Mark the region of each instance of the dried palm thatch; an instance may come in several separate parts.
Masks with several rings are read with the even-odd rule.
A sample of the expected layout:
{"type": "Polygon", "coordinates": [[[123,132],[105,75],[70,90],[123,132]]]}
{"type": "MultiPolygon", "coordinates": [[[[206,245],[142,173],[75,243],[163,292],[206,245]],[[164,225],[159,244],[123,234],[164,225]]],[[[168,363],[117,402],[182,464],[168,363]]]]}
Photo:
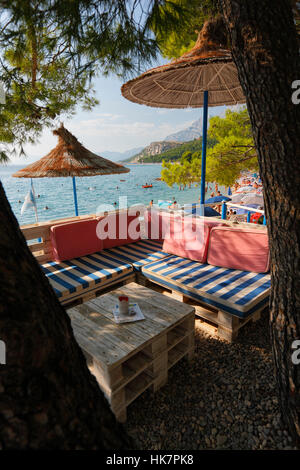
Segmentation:
{"type": "Polygon", "coordinates": [[[33,163],[13,174],[14,177],[24,177],[31,178],[50,177],[87,176],[104,175],[126,173],[130,171],[128,168],[97,155],[88,150],[62,125],[52,133],[58,136],[58,145],[49,153],[38,161],[33,163]]]}
{"type": "Polygon", "coordinates": [[[246,102],[238,77],[238,73],[230,52],[225,45],[226,36],[221,32],[220,25],[208,20],[204,25],[193,48],[179,58],[165,65],[151,69],[138,77],[129,81],[122,86],[121,91],[124,97],[131,101],[153,107],[174,108],[184,108],[189,107],[194,108],[203,106],[203,92],[207,89],[209,106],[233,105],[246,102]]]}

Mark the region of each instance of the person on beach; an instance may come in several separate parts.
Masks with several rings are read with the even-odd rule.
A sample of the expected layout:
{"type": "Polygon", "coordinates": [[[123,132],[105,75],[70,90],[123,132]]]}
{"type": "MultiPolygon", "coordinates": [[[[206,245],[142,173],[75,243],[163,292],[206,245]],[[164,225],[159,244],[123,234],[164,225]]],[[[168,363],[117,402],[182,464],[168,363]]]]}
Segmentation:
{"type": "Polygon", "coordinates": [[[149,204],[150,207],[154,206],[153,205],[153,200],[151,200],[149,204]]]}

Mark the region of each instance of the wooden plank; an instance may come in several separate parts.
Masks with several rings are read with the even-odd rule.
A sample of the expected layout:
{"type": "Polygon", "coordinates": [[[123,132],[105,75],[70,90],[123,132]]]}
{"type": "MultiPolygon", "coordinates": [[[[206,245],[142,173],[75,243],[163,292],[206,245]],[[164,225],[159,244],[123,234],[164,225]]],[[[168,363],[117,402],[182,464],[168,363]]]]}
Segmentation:
{"type": "Polygon", "coordinates": [[[149,375],[144,372],[141,374],[133,381],[125,387],[125,394],[126,406],[127,406],[131,403],[139,396],[148,388],[152,385],[153,381],[149,375]]]}
{"type": "Polygon", "coordinates": [[[118,295],[130,295],[130,301],[138,303],[141,309],[146,316],[146,320],[142,322],[138,322],[126,325],[128,327],[133,330],[142,328],[148,335],[154,335],[158,334],[168,327],[174,322],[175,323],[176,319],[172,321],[170,314],[159,308],[146,303],[139,298],[128,292],[127,285],[94,300],[91,302],[102,311],[103,309],[103,314],[112,319],[113,317],[112,312],[117,302],[118,295]]]}
{"type": "Polygon", "coordinates": [[[83,350],[94,359],[91,370],[97,378],[99,385],[105,394],[117,419],[123,423],[126,419],[126,410],[128,405],[151,386],[155,392],[168,381],[168,369],[184,356],[192,359],[194,348],[194,308],[187,305],[182,306],[186,311],[184,316],[181,305],[178,313],[173,315],[174,301],[169,299],[163,310],[158,302],[160,297],[163,304],[166,298],[161,294],[157,294],[154,306],[148,292],[143,288],[143,294],[148,294],[145,302],[139,290],[138,296],[135,292],[136,284],[130,283],[130,289],[124,287],[68,310],[76,338],[83,350]],[[112,310],[116,302],[116,297],[121,294],[130,295],[131,299],[138,301],[146,317],[145,321],[128,324],[116,324],[112,317],[112,310]]]}
{"type": "Polygon", "coordinates": [[[40,251],[45,249],[46,245],[44,242],[45,241],[41,241],[43,242],[35,243],[28,245],[29,250],[33,253],[36,252],[40,251]]]}
{"type": "Polygon", "coordinates": [[[129,292],[135,293],[141,297],[145,302],[149,302],[151,305],[158,306],[165,310],[174,314],[184,316],[188,313],[193,313],[194,311],[193,306],[190,306],[177,301],[175,299],[164,296],[160,293],[148,288],[139,285],[135,283],[133,283],[126,286],[129,292]]]}
{"type": "Polygon", "coordinates": [[[101,361],[106,367],[122,359],[124,355],[124,351],[116,345],[112,344],[108,347],[104,344],[102,342],[103,335],[100,328],[93,322],[84,317],[74,310],[68,313],[70,317],[75,336],[80,346],[90,355],[95,358],[101,358],[101,361]]]}
{"type": "Polygon", "coordinates": [[[102,311],[99,312],[99,309],[93,308],[93,304],[91,302],[87,302],[78,306],[68,310],[68,314],[71,315],[75,311],[95,323],[95,327],[100,327],[101,333],[101,339],[109,348],[110,343],[114,344],[123,350],[124,354],[124,358],[130,353],[135,351],[144,345],[145,341],[143,337],[132,334],[132,328],[123,328],[124,324],[116,324],[113,319],[113,315],[109,316],[103,315],[102,311]]]}

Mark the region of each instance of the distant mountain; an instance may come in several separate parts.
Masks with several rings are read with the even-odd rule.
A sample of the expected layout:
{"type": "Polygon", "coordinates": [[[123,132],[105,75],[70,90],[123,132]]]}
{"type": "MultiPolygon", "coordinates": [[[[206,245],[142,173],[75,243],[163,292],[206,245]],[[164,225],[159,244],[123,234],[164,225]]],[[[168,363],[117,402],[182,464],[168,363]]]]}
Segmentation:
{"type": "Polygon", "coordinates": [[[142,163],[146,158],[148,161],[149,157],[152,157],[161,154],[161,153],[173,148],[176,147],[180,146],[181,144],[180,142],[164,141],[160,141],[156,142],[153,142],[146,147],[144,148],[135,155],[123,161],[123,163],[127,162],[134,163],[142,163]]]}
{"type": "Polygon", "coordinates": [[[193,122],[190,126],[183,130],[175,133],[168,136],[163,140],[167,141],[175,141],[180,142],[193,141],[191,140],[197,139],[202,136],[202,118],[199,118],[199,119],[193,122]]]}
{"type": "Polygon", "coordinates": [[[138,147],[136,148],[130,149],[124,152],[105,151],[99,152],[99,155],[103,156],[103,157],[117,162],[126,160],[140,152],[143,148],[144,147],[138,147]]]}
{"type": "MultiPolygon", "coordinates": [[[[202,135],[202,118],[193,122],[190,126],[183,130],[175,133],[168,136],[162,141],[157,142],[153,142],[144,148],[140,148],[134,152],[130,150],[131,154],[124,158],[118,158],[124,163],[141,163],[144,161],[160,161],[157,156],[177,147],[185,142],[190,142],[196,139],[199,139],[202,135]]],[[[105,153],[101,152],[103,156],[106,156],[105,153]]],[[[108,155],[113,152],[107,152],[107,156],[108,155]]]]}

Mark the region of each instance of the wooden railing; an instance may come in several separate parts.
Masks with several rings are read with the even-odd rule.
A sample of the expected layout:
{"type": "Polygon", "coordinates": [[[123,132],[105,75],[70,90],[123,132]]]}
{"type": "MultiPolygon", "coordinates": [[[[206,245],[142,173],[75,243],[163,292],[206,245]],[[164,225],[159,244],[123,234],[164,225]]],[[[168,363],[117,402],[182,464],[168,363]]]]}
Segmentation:
{"type": "Polygon", "coordinates": [[[40,263],[42,263],[51,260],[51,252],[50,231],[50,227],[56,225],[71,222],[78,220],[85,220],[97,217],[96,215],[91,215],[77,216],[66,218],[58,219],[26,225],[20,227],[23,234],[27,242],[28,246],[30,250],[40,263]]]}

